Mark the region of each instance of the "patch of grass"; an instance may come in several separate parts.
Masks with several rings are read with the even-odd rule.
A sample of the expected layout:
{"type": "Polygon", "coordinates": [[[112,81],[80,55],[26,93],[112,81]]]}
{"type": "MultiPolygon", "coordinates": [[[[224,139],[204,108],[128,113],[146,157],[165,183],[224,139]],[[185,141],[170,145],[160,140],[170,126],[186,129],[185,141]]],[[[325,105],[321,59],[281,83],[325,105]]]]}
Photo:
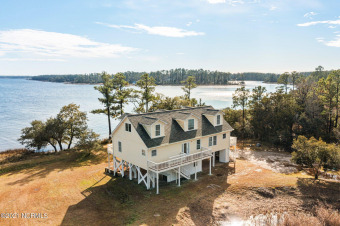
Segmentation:
{"type": "Polygon", "coordinates": [[[134,223],[139,219],[139,215],[136,213],[132,213],[127,219],[126,224],[129,225],[133,224],[134,223]]]}

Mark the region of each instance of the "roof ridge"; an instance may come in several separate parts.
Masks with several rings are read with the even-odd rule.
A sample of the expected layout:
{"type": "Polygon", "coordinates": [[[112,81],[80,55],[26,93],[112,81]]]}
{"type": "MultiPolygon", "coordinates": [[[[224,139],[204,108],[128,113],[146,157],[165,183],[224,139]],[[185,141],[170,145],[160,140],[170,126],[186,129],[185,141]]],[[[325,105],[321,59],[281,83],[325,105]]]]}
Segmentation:
{"type": "Polygon", "coordinates": [[[176,109],[163,111],[143,113],[139,114],[129,114],[128,117],[135,116],[140,116],[154,114],[159,114],[173,112],[177,111],[181,111],[186,110],[184,111],[195,109],[205,108],[212,107],[211,105],[206,105],[208,106],[202,106],[194,107],[186,108],[176,109]]]}

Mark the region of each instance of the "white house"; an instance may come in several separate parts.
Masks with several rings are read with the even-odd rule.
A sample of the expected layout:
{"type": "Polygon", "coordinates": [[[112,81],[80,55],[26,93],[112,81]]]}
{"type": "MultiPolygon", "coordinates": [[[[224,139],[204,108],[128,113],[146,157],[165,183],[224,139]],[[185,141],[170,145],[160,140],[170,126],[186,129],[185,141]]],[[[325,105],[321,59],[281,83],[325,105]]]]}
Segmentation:
{"type": "MultiPolygon", "coordinates": [[[[159,179],[163,179],[170,182],[175,180],[180,187],[181,177],[188,179],[193,175],[197,180],[197,172],[202,171],[202,162],[205,158],[209,160],[209,174],[211,174],[211,167],[215,165],[215,159],[217,155],[220,162],[229,162],[230,133],[233,129],[224,119],[223,114],[220,110],[216,110],[210,106],[187,108],[175,110],[158,111],[142,114],[126,114],[122,116],[120,122],[112,133],[112,143],[108,147],[108,168],[106,168],[106,172],[115,174],[119,171],[122,176],[128,172],[130,180],[137,178],[139,183],[144,183],[148,189],[156,187],[156,193],[159,194],[159,179]]],[[[233,138],[234,144],[231,145],[236,145],[236,139],[233,138]]]]}

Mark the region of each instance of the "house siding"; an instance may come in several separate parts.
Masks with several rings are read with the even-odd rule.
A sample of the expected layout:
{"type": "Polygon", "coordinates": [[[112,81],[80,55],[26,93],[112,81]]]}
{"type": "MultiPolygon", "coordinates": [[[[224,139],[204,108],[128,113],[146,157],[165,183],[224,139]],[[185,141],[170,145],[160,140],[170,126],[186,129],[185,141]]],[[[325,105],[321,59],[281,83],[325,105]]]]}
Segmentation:
{"type": "Polygon", "coordinates": [[[117,158],[122,159],[128,162],[143,168],[146,169],[147,167],[147,156],[142,156],[142,151],[143,149],[147,152],[148,149],[142,140],[139,136],[134,127],[132,125],[131,132],[125,131],[125,123],[130,123],[130,122],[127,117],[119,126],[114,132],[112,137],[113,143],[113,150],[114,154],[117,158]],[[118,152],[118,142],[119,140],[122,144],[122,152],[118,152]]]}
{"type": "Polygon", "coordinates": [[[196,149],[196,140],[200,139],[201,141],[201,147],[210,148],[211,148],[213,152],[221,150],[229,150],[230,137],[230,133],[228,130],[227,132],[223,132],[199,138],[200,137],[194,138],[196,139],[187,140],[172,144],[162,145],[157,147],[151,148],[148,151],[148,158],[149,160],[157,163],[157,162],[161,162],[169,160],[170,157],[182,154],[182,144],[185,143],[189,143],[190,149],[190,154],[196,153],[202,151],[196,149]],[[214,146],[209,147],[209,137],[214,137],[212,136],[217,136],[217,145],[212,145],[214,146]],[[156,149],[157,151],[157,156],[151,156],[151,151],[156,149]],[[226,139],[223,139],[223,134],[226,133],[226,139]]]}

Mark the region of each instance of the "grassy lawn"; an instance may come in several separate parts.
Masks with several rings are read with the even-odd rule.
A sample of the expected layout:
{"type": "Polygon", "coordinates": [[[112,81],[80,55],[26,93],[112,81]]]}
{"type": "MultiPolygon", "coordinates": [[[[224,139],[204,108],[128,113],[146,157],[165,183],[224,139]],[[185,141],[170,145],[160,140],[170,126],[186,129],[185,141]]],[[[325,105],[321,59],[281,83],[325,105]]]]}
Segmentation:
{"type": "Polygon", "coordinates": [[[0,225],[15,225],[19,224],[30,225],[48,224],[53,225],[134,225],[146,224],[151,225],[202,225],[213,224],[235,218],[246,218],[252,215],[270,212],[282,212],[309,211],[313,205],[323,204],[340,210],[339,197],[340,183],[323,180],[315,181],[309,176],[298,173],[289,175],[276,173],[245,160],[237,160],[236,174],[231,174],[227,165],[218,163],[212,172],[212,176],[207,175],[208,170],[204,169],[198,176],[198,180],[183,180],[180,188],[174,183],[160,185],[160,195],[156,195],[154,190],[147,191],[143,185],[138,185],[136,181],[131,181],[127,178],[113,177],[103,174],[106,163],[105,149],[90,154],[79,151],[70,151],[54,154],[36,156],[12,163],[5,163],[0,166],[0,212],[15,213],[47,213],[48,218],[40,219],[0,219],[0,225]]]}

